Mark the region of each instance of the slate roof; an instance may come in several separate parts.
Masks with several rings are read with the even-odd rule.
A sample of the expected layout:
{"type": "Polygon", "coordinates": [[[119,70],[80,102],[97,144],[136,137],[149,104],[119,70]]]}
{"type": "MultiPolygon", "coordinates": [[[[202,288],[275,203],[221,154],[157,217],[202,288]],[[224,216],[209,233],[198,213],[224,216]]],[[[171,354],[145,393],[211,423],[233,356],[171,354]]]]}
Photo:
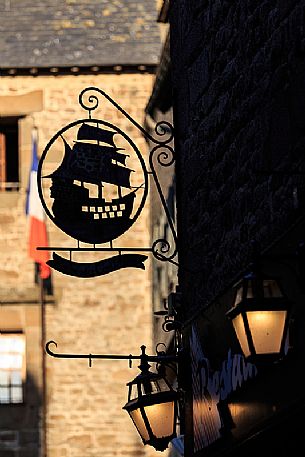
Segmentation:
{"type": "Polygon", "coordinates": [[[144,65],[157,64],[161,48],[155,0],[0,0],[0,68],[63,67],[79,66],[144,65]]]}

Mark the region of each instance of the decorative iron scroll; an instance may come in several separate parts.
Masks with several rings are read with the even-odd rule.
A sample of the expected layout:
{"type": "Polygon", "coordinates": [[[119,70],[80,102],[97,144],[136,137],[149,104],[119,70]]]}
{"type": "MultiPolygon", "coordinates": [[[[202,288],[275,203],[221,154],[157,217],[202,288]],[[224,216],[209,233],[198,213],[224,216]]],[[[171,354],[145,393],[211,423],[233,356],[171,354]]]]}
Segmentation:
{"type": "Polygon", "coordinates": [[[123,268],[131,267],[145,269],[144,262],[148,256],[132,252],[151,252],[159,261],[168,261],[176,264],[177,248],[177,238],[175,228],[158,177],[156,165],[166,167],[173,165],[175,158],[171,143],[174,134],[172,125],[164,121],[157,123],[155,129],[156,138],[151,135],[108,95],[101,89],[94,87],[88,87],[79,94],[79,105],[88,112],[88,117],[72,122],[57,132],[44,149],[38,167],[38,191],[45,212],[58,228],[77,241],[76,247],[40,247],[36,249],[53,251],[53,259],[48,262],[51,267],[65,274],[80,277],[91,277],[105,274],[123,268]],[[133,247],[119,246],[114,243],[136,222],[144,207],[147,198],[149,186],[149,174],[153,178],[171,233],[171,241],[162,238],[154,240],[151,247],[133,247]],[[149,154],[149,170],[140,151],[130,137],[117,126],[104,120],[91,117],[92,113],[99,107],[99,96],[104,97],[134,125],[154,146],[149,154]],[[91,263],[80,263],[72,260],[72,253],[81,251],[102,252],[117,252],[116,256],[91,263]],[[60,256],[55,251],[65,251],[69,253],[69,260],[60,256]],[[80,243],[92,244],[92,247],[81,247],[80,243]]]}

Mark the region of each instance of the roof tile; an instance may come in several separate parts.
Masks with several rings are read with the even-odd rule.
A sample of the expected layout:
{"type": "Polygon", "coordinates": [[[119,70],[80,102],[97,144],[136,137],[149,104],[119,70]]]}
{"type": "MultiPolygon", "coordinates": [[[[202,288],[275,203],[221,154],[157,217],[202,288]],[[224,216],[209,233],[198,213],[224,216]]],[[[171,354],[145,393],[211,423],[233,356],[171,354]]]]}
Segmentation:
{"type": "Polygon", "coordinates": [[[145,65],[157,64],[161,48],[157,19],[156,2],[151,0],[45,0],[41,3],[34,0],[0,0],[0,68],[19,68],[63,66],[120,65],[145,65]]]}

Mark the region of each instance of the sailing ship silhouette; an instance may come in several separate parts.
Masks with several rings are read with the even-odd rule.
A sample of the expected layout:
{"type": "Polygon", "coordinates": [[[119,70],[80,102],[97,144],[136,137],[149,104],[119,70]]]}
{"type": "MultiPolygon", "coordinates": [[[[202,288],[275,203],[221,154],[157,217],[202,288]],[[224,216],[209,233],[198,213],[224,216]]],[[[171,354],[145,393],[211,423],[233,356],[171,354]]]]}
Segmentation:
{"type": "Polygon", "coordinates": [[[54,218],[54,223],[69,235],[80,241],[95,244],[109,242],[116,238],[129,229],[133,222],[131,218],[136,192],[140,187],[132,189],[130,181],[132,170],[126,166],[126,161],[129,155],[123,153],[124,149],[116,146],[114,142],[114,136],[117,132],[83,122],[77,133],[77,138],[72,148],[61,134],[64,145],[64,157],[58,168],[47,177],[52,179],[52,184],[50,188],[50,195],[54,200],[52,206],[54,218]],[[103,194],[104,182],[116,186],[116,193],[117,197],[107,200],[103,194]],[[92,197],[86,184],[93,184],[97,185],[98,192],[92,197]],[[125,193],[127,188],[130,192],[123,195],[122,188],[125,193]]]}

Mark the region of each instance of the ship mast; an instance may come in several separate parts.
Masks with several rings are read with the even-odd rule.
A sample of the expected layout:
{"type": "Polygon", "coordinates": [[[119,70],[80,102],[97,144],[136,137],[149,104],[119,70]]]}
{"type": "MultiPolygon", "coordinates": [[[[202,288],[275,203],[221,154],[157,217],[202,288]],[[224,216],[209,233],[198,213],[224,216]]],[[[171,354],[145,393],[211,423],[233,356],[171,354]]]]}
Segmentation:
{"type": "MultiPolygon", "coordinates": [[[[121,186],[119,185],[117,186],[118,192],[118,197],[121,198],[122,198],[122,193],[121,186]]],[[[117,165],[117,160],[116,163],[117,165]]]]}
{"type": "MultiPolygon", "coordinates": [[[[102,180],[98,185],[98,198],[101,198],[102,200],[103,196],[103,185],[102,180]]],[[[97,145],[101,144],[100,143],[99,138],[97,138],[97,145]]],[[[98,123],[96,124],[97,128],[99,127],[98,123]]]]}

